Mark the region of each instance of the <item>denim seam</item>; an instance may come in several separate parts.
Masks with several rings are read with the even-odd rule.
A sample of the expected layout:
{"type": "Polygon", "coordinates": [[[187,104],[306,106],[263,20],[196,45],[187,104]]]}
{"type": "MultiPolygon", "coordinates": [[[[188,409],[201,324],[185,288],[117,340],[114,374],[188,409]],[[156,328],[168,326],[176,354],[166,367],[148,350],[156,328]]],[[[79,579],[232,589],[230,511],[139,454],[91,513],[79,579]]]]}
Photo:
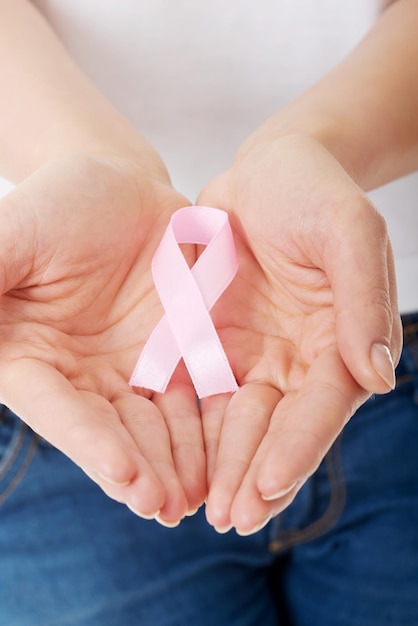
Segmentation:
{"type": "MultiPolygon", "coordinates": [[[[0,505],[1,507],[10,496],[22,480],[25,475],[28,468],[37,448],[37,438],[34,436],[31,441],[19,468],[17,472],[5,488],[0,494],[0,505]]],[[[7,474],[7,472],[12,466],[14,462],[17,458],[24,444],[25,436],[28,427],[22,427],[19,437],[12,454],[9,459],[0,476],[0,479],[4,479],[7,474]]]]}
{"type": "Polygon", "coordinates": [[[23,445],[25,437],[25,427],[21,426],[18,433],[17,438],[14,442],[14,436],[12,436],[11,443],[12,448],[5,463],[0,468],[0,481],[4,478],[15,461],[23,445]]]}
{"type": "Polygon", "coordinates": [[[336,523],[340,517],[344,509],[346,500],[346,487],[344,477],[344,471],[342,462],[341,445],[341,434],[334,444],[333,448],[327,453],[325,459],[330,487],[330,500],[327,508],[322,516],[303,529],[278,530],[276,538],[272,540],[269,546],[269,550],[274,553],[281,552],[295,546],[318,538],[331,529],[336,523]]]}

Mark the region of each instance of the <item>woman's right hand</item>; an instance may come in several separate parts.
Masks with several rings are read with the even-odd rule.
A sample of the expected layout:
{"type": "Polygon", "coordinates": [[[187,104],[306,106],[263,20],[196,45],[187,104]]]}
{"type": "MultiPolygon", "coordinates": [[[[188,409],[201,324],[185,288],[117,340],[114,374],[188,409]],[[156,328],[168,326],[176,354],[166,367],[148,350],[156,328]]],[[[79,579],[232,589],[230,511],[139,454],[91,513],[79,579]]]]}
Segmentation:
{"type": "Polygon", "coordinates": [[[174,525],[187,513],[197,508],[206,497],[206,465],[201,423],[193,387],[186,372],[180,368],[165,394],[160,396],[129,387],[128,382],[139,352],[163,312],[151,278],[151,259],[172,213],[189,202],[172,189],[168,179],[147,177],[138,165],[124,158],[76,153],[50,160],[0,201],[0,399],[44,438],[71,458],[111,497],[126,504],[142,517],[155,517],[164,524],[174,525]]]}

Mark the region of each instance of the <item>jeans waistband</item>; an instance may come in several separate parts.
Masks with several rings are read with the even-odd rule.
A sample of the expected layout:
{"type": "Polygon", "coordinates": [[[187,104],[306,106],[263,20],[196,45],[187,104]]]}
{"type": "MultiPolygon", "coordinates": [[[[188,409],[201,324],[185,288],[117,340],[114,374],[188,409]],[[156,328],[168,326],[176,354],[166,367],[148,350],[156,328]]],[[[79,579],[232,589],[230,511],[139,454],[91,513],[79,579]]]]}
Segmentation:
{"type": "Polygon", "coordinates": [[[397,378],[399,383],[405,382],[409,379],[413,379],[418,386],[418,312],[413,312],[401,316],[403,328],[403,350],[401,358],[396,371],[397,378]]]}

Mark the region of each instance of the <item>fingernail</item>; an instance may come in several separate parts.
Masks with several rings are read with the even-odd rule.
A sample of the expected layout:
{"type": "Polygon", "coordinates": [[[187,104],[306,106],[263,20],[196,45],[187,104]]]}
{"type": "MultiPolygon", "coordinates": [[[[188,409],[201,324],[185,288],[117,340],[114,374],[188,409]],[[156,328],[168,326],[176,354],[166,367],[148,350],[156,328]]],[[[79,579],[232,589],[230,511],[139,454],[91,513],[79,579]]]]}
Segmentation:
{"type": "Polygon", "coordinates": [[[371,348],[371,361],[374,368],[383,381],[387,384],[389,388],[393,390],[396,383],[394,366],[390,352],[386,345],[378,343],[374,343],[371,348]]]}
{"type": "Polygon", "coordinates": [[[225,534],[231,530],[232,528],[232,524],[227,525],[222,527],[215,526],[214,528],[217,533],[221,534],[225,534]]]}
{"type": "Polygon", "coordinates": [[[171,522],[161,519],[161,518],[158,513],[155,517],[155,520],[161,525],[167,528],[174,528],[180,525],[181,520],[179,520],[171,522]]]}
{"type": "Polygon", "coordinates": [[[160,511],[159,510],[154,513],[150,514],[144,514],[129,504],[126,504],[127,508],[136,515],[140,517],[145,520],[151,520],[155,519],[158,515],[160,511]]]}
{"type": "Polygon", "coordinates": [[[190,509],[186,514],[187,517],[190,517],[196,514],[199,509],[199,507],[195,507],[197,508],[190,509]]]}
{"type": "Polygon", "coordinates": [[[274,500],[279,499],[284,496],[291,492],[297,485],[299,481],[295,480],[289,487],[283,488],[273,494],[269,495],[261,494],[262,499],[265,501],[270,501],[274,500]]]}
{"type": "Polygon", "coordinates": [[[115,486],[127,486],[131,481],[130,479],[126,481],[117,481],[99,472],[95,473],[103,480],[115,486]]]}
{"type": "Polygon", "coordinates": [[[237,534],[244,537],[247,536],[257,533],[267,525],[271,518],[271,516],[269,516],[259,524],[255,526],[249,530],[236,529],[237,534]]]}

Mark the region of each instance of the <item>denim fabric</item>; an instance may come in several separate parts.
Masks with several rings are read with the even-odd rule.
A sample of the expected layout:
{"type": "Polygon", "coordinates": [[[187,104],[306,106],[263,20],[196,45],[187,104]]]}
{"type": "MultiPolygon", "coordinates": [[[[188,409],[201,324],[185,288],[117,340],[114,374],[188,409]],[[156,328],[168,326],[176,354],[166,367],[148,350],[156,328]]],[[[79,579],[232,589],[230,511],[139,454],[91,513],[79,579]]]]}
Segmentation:
{"type": "Polygon", "coordinates": [[[20,420],[4,408],[0,416],[0,626],[187,626],[194,623],[209,626],[418,626],[418,372],[412,348],[405,348],[398,370],[398,387],[391,395],[373,398],[357,412],[320,467],[287,510],[256,535],[242,539],[233,531],[220,536],[205,523],[203,510],[172,531],[136,517],[126,507],[110,500],[74,465],[59,452],[35,436],[20,420]]]}
{"type": "Polygon", "coordinates": [[[281,623],[291,626],[418,626],[418,370],[409,348],[405,348],[397,372],[398,386],[391,394],[370,399],[354,416],[322,465],[291,507],[273,521],[275,538],[271,547],[277,550],[275,588],[281,610],[281,623]]]}

